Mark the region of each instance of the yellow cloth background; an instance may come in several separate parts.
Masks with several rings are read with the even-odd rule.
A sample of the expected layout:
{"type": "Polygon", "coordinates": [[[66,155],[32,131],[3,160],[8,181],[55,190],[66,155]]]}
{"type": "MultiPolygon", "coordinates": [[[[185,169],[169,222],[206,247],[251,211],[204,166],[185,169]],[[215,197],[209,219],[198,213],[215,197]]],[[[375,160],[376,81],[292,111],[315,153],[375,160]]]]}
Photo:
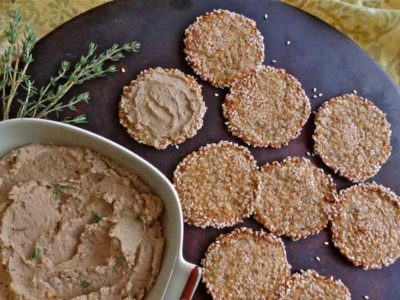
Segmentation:
{"type": "Polygon", "coordinates": [[[6,11],[14,7],[18,7],[22,13],[23,28],[28,23],[33,25],[38,36],[40,39],[42,37],[60,25],[74,17],[90,9],[108,1],[106,0],[17,0],[15,5],[9,0],[0,0],[0,53],[2,53],[7,44],[4,34],[4,29],[9,27],[9,19],[7,16],[6,11]]]}
{"type": "MultiPolygon", "coordinates": [[[[281,0],[281,1],[301,9],[319,18],[344,33],[352,39],[371,55],[394,80],[400,86],[400,0],[281,0]]],[[[69,19],[85,11],[103,3],[108,0],[17,0],[17,4],[22,10],[24,22],[33,24],[39,37],[43,36],[69,19]]],[[[10,0],[0,0],[0,54],[4,48],[6,44],[3,32],[8,23],[5,13],[12,5],[10,0]]]]}
{"type": "Polygon", "coordinates": [[[400,86],[400,0],[281,0],[281,1],[301,9],[317,17],[344,33],[370,54],[393,79],[400,86]]]}

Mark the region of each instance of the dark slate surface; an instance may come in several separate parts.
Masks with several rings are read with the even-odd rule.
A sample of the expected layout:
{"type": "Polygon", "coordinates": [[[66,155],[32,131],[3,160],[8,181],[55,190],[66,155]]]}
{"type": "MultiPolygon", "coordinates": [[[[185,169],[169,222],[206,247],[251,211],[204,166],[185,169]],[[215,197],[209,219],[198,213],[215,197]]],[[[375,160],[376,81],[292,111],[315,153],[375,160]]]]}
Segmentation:
{"type": "MultiPolygon", "coordinates": [[[[191,68],[186,64],[182,53],[184,29],[198,16],[215,8],[224,8],[240,13],[255,20],[259,29],[265,37],[266,53],[265,64],[270,64],[272,59],[277,60],[276,66],[284,68],[299,79],[311,100],[313,110],[317,109],[322,103],[331,97],[356,89],[360,94],[374,101],[376,105],[386,112],[393,129],[392,141],[393,153],[389,161],[374,179],[400,193],[400,182],[398,176],[400,168],[400,117],[400,97],[398,88],[371,59],[355,44],[340,33],[314,17],[279,2],[224,0],[198,1],[168,0],[138,0],[134,1],[116,1],[97,8],[74,19],[57,29],[39,42],[34,51],[36,61],[30,71],[39,84],[55,73],[62,59],[76,61],[91,41],[98,43],[100,51],[114,44],[138,40],[143,46],[140,53],[129,56],[117,65],[126,69],[126,73],[117,73],[112,76],[86,83],[72,90],[70,95],[89,90],[92,98],[90,104],[78,108],[87,113],[89,123],[82,127],[108,138],[130,149],[152,163],[170,179],[175,167],[185,156],[202,145],[224,139],[243,144],[227,132],[222,115],[221,104],[227,91],[215,88],[202,81],[203,93],[208,109],[203,127],[195,137],[182,144],[179,149],[171,148],[161,151],[136,143],[119,124],[117,110],[121,89],[143,69],[158,66],[176,68],[193,75],[191,68]],[[311,97],[313,86],[324,95],[317,99],[311,97]],[[291,40],[291,46],[286,46],[286,40],[291,40]],[[264,13],[268,13],[268,19],[264,20],[264,13]],[[213,93],[220,93],[217,98],[213,93]]],[[[329,240],[329,232],[325,230],[319,234],[294,243],[285,238],[289,261],[294,271],[310,268],[316,269],[319,273],[340,278],[349,287],[354,299],[360,299],[364,295],[369,295],[371,299],[400,299],[400,261],[382,270],[366,271],[353,266],[332,246],[326,246],[322,243],[329,240]],[[320,263],[315,260],[316,256],[321,258],[320,263]]],[[[303,130],[301,136],[282,149],[250,149],[260,165],[275,160],[280,160],[289,155],[305,156],[307,151],[312,152],[313,115],[303,130]]],[[[209,245],[218,234],[229,232],[231,228],[223,230],[209,229],[205,230],[185,225],[184,256],[188,261],[199,263],[209,245]]],[[[210,299],[201,283],[193,299],[210,299]]],[[[349,186],[350,182],[334,176],[339,189],[349,186]]],[[[260,225],[250,218],[242,224],[258,229],[260,225]]],[[[318,158],[311,158],[315,163],[331,173],[318,158]]]]}

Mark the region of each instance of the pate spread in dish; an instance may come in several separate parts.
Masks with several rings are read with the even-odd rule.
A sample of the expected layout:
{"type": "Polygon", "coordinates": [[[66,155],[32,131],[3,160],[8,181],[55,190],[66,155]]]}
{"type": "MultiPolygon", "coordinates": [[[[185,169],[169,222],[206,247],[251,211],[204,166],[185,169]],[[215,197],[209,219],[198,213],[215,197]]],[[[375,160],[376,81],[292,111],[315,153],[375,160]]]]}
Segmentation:
{"type": "Polygon", "coordinates": [[[162,259],[164,244],[160,219],[163,209],[161,200],[134,174],[88,149],[34,144],[13,151],[0,160],[0,188],[1,242],[0,299],[14,299],[142,299],[155,283],[162,259]]]}

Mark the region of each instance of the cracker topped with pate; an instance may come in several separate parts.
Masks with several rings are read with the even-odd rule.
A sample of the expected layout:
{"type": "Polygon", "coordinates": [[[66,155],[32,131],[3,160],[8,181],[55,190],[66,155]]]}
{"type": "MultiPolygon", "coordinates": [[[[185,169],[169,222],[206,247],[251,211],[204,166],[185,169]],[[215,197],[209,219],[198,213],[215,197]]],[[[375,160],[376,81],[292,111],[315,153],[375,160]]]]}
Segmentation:
{"type": "Polygon", "coordinates": [[[290,266],[287,260],[285,246],[281,239],[271,234],[243,227],[237,229],[226,235],[220,235],[214,243],[209,246],[202,263],[204,269],[203,280],[205,282],[208,292],[212,295],[213,299],[265,299],[272,300],[279,299],[279,292],[283,285],[290,275],[290,266]]]}
{"type": "Polygon", "coordinates": [[[203,118],[206,111],[206,106],[201,93],[201,87],[192,76],[186,74],[176,69],[168,69],[156,68],[142,71],[139,76],[128,85],[124,87],[119,107],[119,112],[120,122],[127,130],[130,135],[140,143],[152,146],[158,149],[163,149],[170,145],[176,145],[194,136],[203,124],[203,118]]]}
{"type": "Polygon", "coordinates": [[[249,145],[256,147],[268,147],[279,148],[295,138],[299,135],[310,114],[311,109],[309,100],[297,79],[282,69],[278,69],[267,66],[262,66],[249,73],[233,84],[230,90],[223,105],[223,113],[227,121],[228,130],[235,136],[240,138],[249,145]]]}
{"type": "Polygon", "coordinates": [[[344,285],[340,279],[334,281],[333,277],[320,276],[315,270],[308,270],[301,273],[296,273],[289,278],[281,292],[280,300],[288,300],[311,299],[336,300],[351,300],[351,295],[349,289],[344,285]]]}
{"type": "Polygon", "coordinates": [[[331,230],[332,232],[332,239],[335,245],[340,251],[344,255],[356,266],[361,266],[365,269],[376,269],[393,264],[400,256],[400,197],[387,188],[375,183],[366,183],[353,186],[341,192],[341,196],[338,215],[332,222],[331,230]]]}
{"type": "Polygon", "coordinates": [[[184,46],[184,51],[186,55],[186,59],[198,75],[204,80],[209,82],[213,85],[219,87],[230,87],[234,81],[263,63],[264,57],[264,48],[263,37],[256,27],[256,22],[239,14],[224,10],[215,10],[199,17],[185,31],[184,46]]]}
{"type": "Polygon", "coordinates": [[[376,175],[382,166],[388,159],[391,153],[390,139],[391,135],[390,125],[386,118],[385,114],[369,100],[353,94],[346,94],[332,99],[322,105],[318,110],[315,121],[316,128],[313,137],[315,142],[314,147],[314,152],[321,157],[325,164],[344,177],[354,182],[360,182],[376,175]]]}
{"type": "Polygon", "coordinates": [[[218,228],[232,226],[242,221],[243,217],[248,217],[253,211],[254,203],[258,194],[259,182],[257,171],[256,162],[248,149],[230,142],[223,141],[217,144],[210,144],[197,150],[186,157],[177,167],[174,173],[173,181],[180,198],[184,219],[187,223],[201,227],[212,226],[218,228]]]}
{"type": "Polygon", "coordinates": [[[262,166],[260,170],[260,194],[255,203],[255,219],[276,235],[285,235],[294,240],[305,238],[310,235],[315,234],[327,226],[328,222],[332,218],[336,211],[337,200],[338,196],[332,178],[321,169],[311,163],[308,159],[297,157],[288,157],[282,163],[276,162],[262,166]]]}

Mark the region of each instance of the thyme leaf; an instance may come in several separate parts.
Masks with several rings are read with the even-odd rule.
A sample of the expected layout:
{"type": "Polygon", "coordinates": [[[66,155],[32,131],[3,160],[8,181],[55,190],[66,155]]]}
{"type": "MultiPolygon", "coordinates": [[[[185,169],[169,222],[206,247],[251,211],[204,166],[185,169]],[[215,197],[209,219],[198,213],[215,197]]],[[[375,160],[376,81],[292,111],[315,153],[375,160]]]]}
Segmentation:
{"type": "Polygon", "coordinates": [[[118,255],[120,256],[116,256],[116,260],[117,264],[121,264],[126,262],[126,258],[122,255],[118,255]]]}
{"type": "Polygon", "coordinates": [[[103,217],[104,216],[100,213],[95,211],[92,211],[92,223],[98,223],[103,217]]]}
{"type": "Polygon", "coordinates": [[[80,283],[80,287],[83,289],[89,288],[91,284],[89,282],[85,280],[81,280],[80,283]]]}
{"type": "Polygon", "coordinates": [[[55,187],[54,190],[55,197],[57,200],[61,199],[62,194],[66,187],[64,186],[59,185],[55,187]]]}

